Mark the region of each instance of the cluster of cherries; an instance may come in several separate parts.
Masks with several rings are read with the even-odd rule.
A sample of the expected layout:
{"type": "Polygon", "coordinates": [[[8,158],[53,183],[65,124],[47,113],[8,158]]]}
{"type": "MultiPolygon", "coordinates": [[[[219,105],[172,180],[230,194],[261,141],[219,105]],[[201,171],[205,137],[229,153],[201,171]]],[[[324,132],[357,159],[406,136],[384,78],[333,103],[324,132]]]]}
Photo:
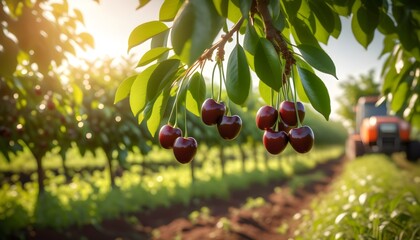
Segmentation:
{"type": "Polygon", "coordinates": [[[173,153],[178,162],[183,164],[188,163],[192,160],[196,153],[197,149],[197,144],[196,140],[192,137],[182,137],[182,132],[180,128],[176,127],[166,124],[160,129],[159,134],[159,141],[161,146],[166,149],[173,149],[173,153]]]}
{"type": "Polygon", "coordinates": [[[217,103],[213,98],[209,98],[204,101],[201,110],[201,116],[202,120],[205,124],[209,126],[216,125],[220,136],[224,139],[231,140],[235,139],[238,135],[242,127],[242,122],[241,118],[237,115],[230,116],[226,115],[226,107],[223,102],[217,103]]]}
{"type": "MultiPolygon", "coordinates": [[[[242,127],[242,120],[238,115],[228,116],[226,114],[226,107],[223,102],[218,103],[213,99],[209,98],[204,101],[201,110],[201,117],[203,122],[207,125],[217,125],[218,132],[223,139],[231,140],[237,137],[242,127]]],[[[171,126],[170,124],[166,124],[159,130],[159,141],[161,146],[166,149],[173,149],[174,155],[178,162],[183,164],[191,162],[197,151],[197,141],[192,137],[183,137],[181,128],[171,126]]]]}
{"type": "Polygon", "coordinates": [[[273,106],[264,106],[259,109],[256,115],[256,124],[259,129],[264,130],[263,143],[268,152],[275,155],[281,153],[286,147],[289,141],[295,151],[299,153],[305,153],[311,150],[314,142],[314,135],[312,129],[308,126],[297,126],[303,121],[305,114],[304,105],[300,102],[284,101],[280,104],[278,112],[273,106]]]}

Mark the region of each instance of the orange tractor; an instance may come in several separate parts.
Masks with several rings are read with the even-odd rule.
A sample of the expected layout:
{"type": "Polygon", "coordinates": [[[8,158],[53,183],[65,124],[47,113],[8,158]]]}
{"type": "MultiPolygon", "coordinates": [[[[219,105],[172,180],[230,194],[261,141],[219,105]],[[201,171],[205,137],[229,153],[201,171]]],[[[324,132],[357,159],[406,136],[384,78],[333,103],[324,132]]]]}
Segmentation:
{"type": "Polygon", "coordinates": [[[378,105],[377,104],[379,97],[377,96],[370,96],[368,97],[361,97],[358,101],[356,108],[356,120],[355,133],[351,134],[347,142],[346,155],[350,158],[354,158],[367,153],[375,152],[388,154],[405,151],[408,160],[414,161],[420,158],[420,141],[412,140],[410,138],[411,127],[409,123],[395,116],[389,116],[387,109],[387,105],[385,101],[378,105]]]}

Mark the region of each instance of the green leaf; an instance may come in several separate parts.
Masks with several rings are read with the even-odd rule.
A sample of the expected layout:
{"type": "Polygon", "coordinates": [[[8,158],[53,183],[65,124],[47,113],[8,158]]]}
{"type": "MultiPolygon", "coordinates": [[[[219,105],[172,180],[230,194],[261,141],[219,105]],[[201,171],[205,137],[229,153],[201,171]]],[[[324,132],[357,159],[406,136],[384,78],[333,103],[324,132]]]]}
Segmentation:
{"type": "Polygon", "coordinates": [[[80,23],[84,24],[84,18],[82,12],[78,9],[73,9],[73,11],[77,20],[79,20],[80,23]]]}
{"type": "Polygon", "coordinates": [[[334,4],[333,6],[336,12],[341,15],[344,16],[349,16],[351,13],[352,7],[355,1],[356,0],[336,0],[332,3],[334,4]]]}
{"type": "Polygon", "coordinates": [[[332,33],[334,29],[334,22],[335,24],[334,18],[334,14],[335,14],[326,3],[325,1],[309,1],[309,4],[310,8],[313,12],[323,27],[328,33],[332,33]]]}
{"type": "Polygon", "coordinates": [[[316,46],[319,46],[318,40],[315,37],[308,26],[305,22],[299,19],[295,19],[292,24],[293,25],[292,32],[293,37],[295,40],[297,44],[308,44],[316,46]]]}
{"type": "Polygon", "coordinates": [[[305,91],[306,95],[310,101],[315,110],[316,110],[324,116],[327,121],[331,112],[330,99],[328,91],[325,85],[320,78],[310,71],[300,66],[297,66],[298,73],[302,84],[305,91]]]}
{"type": "Polygon", "coordinates": [[[175,75],[179,67],[180,61],[177,59],[168,59],[158,64],[158,65],[151,75],[150,78],[149,82],[147,86],[147,100],[151,100],[155,98],[164,88],[171,84],[175,79],[175,75]]]}
{"type": "Polygon", "coordinates": [[[310,103],[310,101],[307,96],[304,89],[302,84],[302,80],[300,78],[299,74],[298,74],[296,65],[294,65],[292,70],[293,72],[294,82],[296,86],[297,96],[298,94],[298,99],[302,102],[306,103],[310,103]]]}
{"type": "Polygon", "coordinates": [[[172,21],[176,15],[178,11],[182,5],[183,1],[179,0],[165,0],[162,5],[159,12],[159,20],[162,21],[172,21]]]}
{"type": "Polygon", "coordinates": [[[150,48],[165,47],[167,46],[168,37],[169,35],[169,31],[167,30],[152,37],[151,42],[150,48]]]}
{"type": "Polygon", "coordinates": [[[262,81],[274,90],[278,92],[282,85],[282,69],[280,60],[274,47],[270,41],[264,38],[260,38],[260,40],[257,46],[255,54],[254,63],[255,71],[257,75],[260,79],[262,81]]]}
{"type": "Polygon", "coordinates": [[[148,3],[151,1],[149,0],[139,0],[138,3],[139,1],[139,6],[136,8],[137,10],[143,7],[148,3]]]}
{"type": "Polygon", "coordinates": [[[339,36],[341,32],[342,28],[341,20],[339,16],[336,14],[334,14],[334,19],[335,23],[334,26],[334,30],[331,34],[331,36],[332,36],[337,39],[339,36]]]}
{"type": "MultiPolygon", "coordinates": [[[[261,97],[264,101],[266,104],[271,106],[272,102],[271,101],[271,97],[272,89],[267,85],[264,82],[260,81],[259,82],[259,92],[261,97]]],[[[274,92],[274,95],[276,95],[272,97],[278,96],[276,94],[278,93],[274,92]]]]}
{"type": "Polygon", "coordinates": [[[336,69],[333,61],[332,60],[324,50],[320,47],[316,47],[312,45],[302,44],[297,46],[303,57],[307,62],[315,68],[320,71],[331,75],[337,78],[336,73],[336,69]]]}
{"type": "Polygon", "coordinates": [[[205,81],[202,75],[198,72],[196,72],[191,78],[189,83],[188,86],[188,91],[186,97],[186,106],[187,110],[191,112],[195,115],[199,117],[200,116],[201,108],[206,96],[206,86],[205,81]]]}
{"type": "Polygon", "coordinates": [[[398,112],[403,106],[406,101],[409,90],[409,86],[407,82],[406,83],[405,81],[400,84],[399,84],[397,89],[394,91],[391,104],[391,108],[394,112],[398,112]]]}
{"type": "Polygon", "coordinates": [[[242,13],[240,7],[240,1],[244,1],[244,2],[249,0],[243,0],[237,1],[239,0],[230,0],[228,4],[228,17],[227,17],[230,21],[235,23],[242,17],[242,13]]]}
{"type": "Polygon", "coordinates": [[[168,30],[168,27],[163,23],[159,21],[150,21],[152,22],[147,22],[140,25],[135,28],[130,34],[128,41],[128,51],[129,53],[130,49],[136,46],[159,34],[168,30]]]}
{"type": "Polygon", "coordinates": [[[254,1],[250,0],[236,0],[238,1],[233,1],[234,4],[239,7],[243,17],[246,19],[248,18],[250,9],[251,9],[252,3],[254,1]]]}
{"type": "Polygon", "coordinates": [[[179,12],[174,21],[171,33],[171,40],[175,53],[180,56],[181,60],[189,65],[193,64],[198,59],[205,49],[209,48],[215,38],[222,28],[224,20],[221,16],[219,16],[211,1],[203,0],[193,0],[187,2],[179,12]]]}
{"type": "Polygon", "coordinates": [[[170,50],[170,48],[164,47],[159,47],[157,48],[153,48],[146,52],[141,58],[137,66],[138,67],[144,66],[157,59],[170,50]]]}
{"type": "Polygon", "coordinates": [[[259,40],[260,37],[258,35],[253,25],[250,24],[252,23],[248,23],[247,25],[245,34],[244,39],[244,45],[243,45],[246,50],[253,55],[255,54],[255,50],[258,44],[259,40]]]}
{"type": "Polygon", "coordinates": [[[94,48],[94,38],[89,33],[83,32],[79,34],[80,39],[84,42],[83,43],[91,47],[92,48],[94,48]]]}
{"type": "Polygon", "coordinates": [[[302,3],[302,0],[283,0],[285,1],[280,1],[284,10],[286,10],[283,12],[286,12],[287,16],[288,19],[292,21],[297,17],[297,14],[302,3]]]}
{"type": "Polygon", "coordinates": [[[356,4],[359,2],[356,2],[354,9],[356,9],[355,12],[353,10],[352,25],[351,23],[353,33],[359,43],[366,49],[373,39],[375,30],[378,25],[379,21],[379,10],[374,7],[368,8],[362,4],[358,9],[356,4]]]}
{"type": "Polygon", "coordinates": [[[115,95],[114,104],[115,104],[129,96],[132,86],[137,77],[137,75],[133,75],[125,79],[118,87],[115,95]]]}
{"type": "Polygon", "coordinates": [[[150,77],[158,65],[156,64],[145,69],[145,70],[138,74],[131,87],[129,102],[130,100],[130,105],[133,115],[137,116],[138,113],[143,110],[147,102],[147,91],[150,77]]]}
{"type": "Polygon", "coordinates": [[[83,92],[80,87],[76,84],[72,84],[73,93],[73,97],[74,101],[77,105],[81,105],[83,101],[83,92]]]}
{"type": "Polygon", "coordinates": [[[248,65],[251,69],[251,70],[255,72],[254,61],[254,56],[249,53],[250,52],[245,51],[245,54],[247,59],[248,65]]]}
{"type": "Polygon", "coordinates": [[[215,8],[220,16],[227,17],[228,15],[228,8],[229,0],[213,0],[213,5],[214,3],[215,8]]]}
{"type": "Polygon", "coordinates": [[[380,16],[379,20],[378,29],[382,34],[387,35],[391,34],[396,32],[396,27],[393,21],[389,15],[383,10],[381,11],[380,12],[380,16]]]}
{"type": "Polygon", "coordinates": [[[227,65],[226,82],[226,90],[230,100],[235,103],[239,105],[243,105],[248,97],[250,92],[251,84],[251,77],[246,57],[244,50],[241,45],[237,44],[230,54],[227,65]]]}
{"type": "Polygon", "coordinates": [[[152,136],[154,137],[159,127],[168,102],[170,88],[168,87],[167,87],[160,93],[154,102],[153,105],[150,116],[147,120],[147,127],[152,136]]]}

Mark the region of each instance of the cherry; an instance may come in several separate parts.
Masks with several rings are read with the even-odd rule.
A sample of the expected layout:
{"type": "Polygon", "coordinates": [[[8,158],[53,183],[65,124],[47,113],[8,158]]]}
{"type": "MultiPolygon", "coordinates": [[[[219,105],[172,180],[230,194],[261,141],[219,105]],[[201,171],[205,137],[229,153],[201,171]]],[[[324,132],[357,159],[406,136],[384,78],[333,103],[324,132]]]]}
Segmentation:
{"type": "MultiPolygon", "coordinates": [[[[291,126],[296,126],[298,122],[296,116],[296,114],[295,103],[291,101],[284,101],[280,104],[279,113],[280,111],[280,116],[282,120],[286,125],[291,126]]],[[[303,120],[305,115],[305,111],[304,106],[301,102],[296,102],[298,114],[301,123],[303,120]]]]}
{"type": "Polygon", "coordinates": [[[174,143],[177,138],[182,136],[182,132],[181,129],[175,127],[175,128],[169,125],[170,124],[165,124],[167,125],[162,126],[159,132],[159,141],[161,146],[166,149],[170,149],[173,147],[174,143]]]}
{"type": "Polygon", "coordinates": [[[283,131],[287,133],[292,129],[295,127],[291,126],[290,126],[286,124],[282,121],[280,120],[278,123],[278,129],[279,131],[283,131]]]}
{"type": "Polygon", "coordinates": [[[234,116],[223,116],[221,120],[217,125],[218,131],[221,137],[228,140],[232,140],[237,137],[240,131],[242,126],[242,122],[241,118],[237,115],[232,115],[234,116]]]}
{"type": "Polygon", "coordinates": [[[262,130],[264,130],[272,127],[276,122],[278,118],[278,111],[274,108],[270,106],[262,106],[258,111],[256,115],[256,123],[258,128],[262,130]]]}
{"type": "Polygon", "coordinates": [[[47,109],[51,110],[55,110],[56,106],[54,102],[50,99],[47,101],[47,107],[46,105],[47,109]]]}
{"type": "Polygon", "coordinates": [[[300,153],[305,153],[310,151],[314,143],[314,134],[312,130],[309,126],[303,126],[301,127],[295,128],[290,130],[289,135],[289,141],[292,146],[295,150],[296,151],[300,153]]]}
{"type": "Polygon", "coordinates": [[[203,122],[207,125],[212,125],[217,124],[224,115],[226,111],[226,106],[222,103],[218,103],[213,99],[209,98],[207,99],[206,99],[202,105],[201,112],[201,117],[203,122]]]}
{"type": "Polygon", "coordinates": [[[268,152],[275,155],[280,153],[286,148],[288,141],[288,136],[286,132],[282,131],[275,131],[271,129],[266,129],[263,136],[263,143],[265,147],[268,152]]]}
{"type": "Polygon", "coordinates": [[[182,163],[183,164],[190,162],[191,162],[197,151],[197,143],[195,139],[191,137],[177,137],[175,141],[173,147],[173,151],[174,155],[178,162],[182,163]]]}
{"type": "Polygon", "coordinates": [[[0,126],[0,136],[8,139],[11,138],[12,134],[12,132],[9,128],[4,126],[0,126]]]}
{"type": "Polygon", "coordinates": [[[34,89],[35,95],[40,96],[42,95],[42,90],[40,86],[38,85],[36,85],[34,89]]]}

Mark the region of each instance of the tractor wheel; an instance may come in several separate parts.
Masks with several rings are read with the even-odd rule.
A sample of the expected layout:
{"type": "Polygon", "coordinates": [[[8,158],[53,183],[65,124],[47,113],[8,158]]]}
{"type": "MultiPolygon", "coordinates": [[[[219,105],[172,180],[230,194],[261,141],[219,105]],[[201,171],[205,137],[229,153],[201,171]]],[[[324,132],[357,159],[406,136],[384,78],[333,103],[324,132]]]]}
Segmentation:
{"type": "Polygon", "coordinates": [[[407,146],[406,155],[406,157],[408,161],[414,162],[420,159],[420,142],[418,141],[410,141],[407,146]]]}
{"type": "Polygon", "coordinates": [[[357,135],[353,135],[348,138],[346,146],[346,154],[347,158],[352,159],[359,157],[365,154],[365,151],[363,143],[357,135]]]}

